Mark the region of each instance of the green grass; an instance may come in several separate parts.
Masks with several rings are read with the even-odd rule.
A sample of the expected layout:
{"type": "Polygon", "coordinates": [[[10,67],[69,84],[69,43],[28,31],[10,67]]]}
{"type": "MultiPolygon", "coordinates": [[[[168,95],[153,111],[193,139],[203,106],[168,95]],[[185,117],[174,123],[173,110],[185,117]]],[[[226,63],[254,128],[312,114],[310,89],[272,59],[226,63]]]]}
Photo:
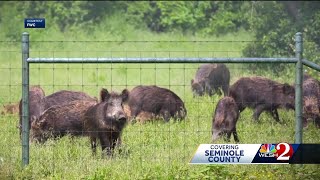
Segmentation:
{"type": "MultiPolygon", "coordinates": [[[[288,179],[316,179],[320,176],[317,165],[305,165],[301,168],[293,165],[192,165],[188,164],[199,144],[211,142],[211,122],[213,111],[220,97],[216,96],[210,97],[193,98],[190,87],[190,82],[199,64],[68,64],[39,64],[30,66],[30,84],[34,85],[39,84],[43,87],[47,95],[62,89],[79,90],[86,92],[93,96],[98,96],[99,90],[103,87],[117,91],[126,88],[130,89],[139,84],[155,84],[159,86],[166,87],[177,93],[185,102],[188,113],[187,120],[180,122],[153,122],[142,124],[127,125],[123,134],[124,152],[116,155],[113,159],[102,159],[99,150],[96,157],[92,156],[88,138],[75,138],[65,137],[56,141],[50,140],[43,145],[31,144],[30,151],[30,165],[21,170],[21,144],[16,126],[18,122],[18,116],[0,116],[0,179],[151,179],[288,179]]],[[[31,40],[35,41],[106,40],[122,40],[122,42],[32,42],[30,57],[163,57],[242,57],[241,51],[246,43],[239,40],[251,40],[247,32],[242,32],[219,37],[203,37],[185,36],[177,34],[156,34],[128,28],[124,33],[112,34],[99,31],[91,36],[86,35],[80,32],[76,35],[70,33],[62,34],[50,29],[46,32],[31,32],[31,40]],[[210,40],[216,42],[125,42],[135,40],[160,41],[175,40],[180,41],[203,40],[210,40]]],[[[284,124],[277,124],[268,114],[262,113],[259,123],[253,123],[251,110],[245,110],[241,115],[237,127],[241,143],[261,143],[294,142],[294,111],[280,111],[280,116],[284,124]]],[[[20,42],[0,45],[0,105],[18,101],[21,97],[21,65],[20,42]]],[[[274,74],[260,71],[254,72],[243,65],[235,64],[228,64],[231,74],[232,83],[242,76],[261,75],[283,82],[293,83],[294,79],[293,73],[289,70],[278,76],[274,74]]],[[[320,143],[318,136],[319,131],[311,124],[304,132],[304,143],[320,143]]],[[[222,139],[217,143],[226,143],[222,139]]]]}

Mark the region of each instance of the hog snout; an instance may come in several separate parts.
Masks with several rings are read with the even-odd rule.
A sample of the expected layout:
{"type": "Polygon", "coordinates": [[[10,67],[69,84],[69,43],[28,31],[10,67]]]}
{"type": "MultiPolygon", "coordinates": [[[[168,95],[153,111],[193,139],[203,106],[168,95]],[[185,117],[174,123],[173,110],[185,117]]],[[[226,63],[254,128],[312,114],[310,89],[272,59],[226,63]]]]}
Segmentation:
{"type": "Polygon", "coordinates": [[[121,112],[117,112],[113,113],[110,115],[112,119],[119,121],[126,121],[127,117],[123,111],[119,111],[121,112]]]}
{"type": "Polygon", "coordinates": [[[126,115],[123,113],[122,113],[118,115],[117,120],[123,122],[121,121],[126,121],[127,119],[126,115]]]}
{"type": "Polygon", "coordinates": [[[213,143],[219,139],[221,132],[219,130],[215,130],[212,134],[212,143],[213,143]]]}

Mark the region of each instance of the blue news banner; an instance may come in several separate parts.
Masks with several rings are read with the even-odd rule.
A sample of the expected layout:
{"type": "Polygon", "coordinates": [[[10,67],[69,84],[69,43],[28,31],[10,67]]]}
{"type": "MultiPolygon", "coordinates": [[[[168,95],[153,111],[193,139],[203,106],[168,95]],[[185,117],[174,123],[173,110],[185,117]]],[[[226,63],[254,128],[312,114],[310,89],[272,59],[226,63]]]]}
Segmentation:
{"type": "Polygon", "coordinates": [[[196,152],[190,162],[190,164],[320,164],[320,144],[299,144],[280,143],[276,144],[200,144],[196,152]]]}
{"type": "Polygon", "coordinates": [[[27,28],[45,28],[45,18],[25,18],[24,21],[24,27],[27,28]]]}

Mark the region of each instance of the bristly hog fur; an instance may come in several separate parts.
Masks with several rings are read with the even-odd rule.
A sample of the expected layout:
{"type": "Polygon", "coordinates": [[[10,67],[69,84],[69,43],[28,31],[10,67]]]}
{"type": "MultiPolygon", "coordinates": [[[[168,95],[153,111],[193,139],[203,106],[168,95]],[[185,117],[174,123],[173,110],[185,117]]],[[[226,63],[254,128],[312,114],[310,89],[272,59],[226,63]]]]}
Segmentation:
{"type": "Polygon", "coordinates": [[[86,135],[84,132],[83,124],[82,120],[85,113],[89,108],[97,104],[97,101],[89,101],[77,100],[61,105],[56,105],[51,107],[45,111],[44,111],[42,115],[38,118],[33,117],[34,119],[31,125],[31,139],[35,141],[43,143],[49,138],[55,138],[62,137],[68,134],[75,136],[82,136],[86,135]]]}
{"type": "Polygon", "coordinates": [[[129,94],[128,90],[124,89],[121,94],[113,92],[109,93],[105,88],[100,91],[100,102],[94,106],[88,109],[84,116],[84,119],[83,119],[85,131],[89,134],[91,143],[91,147],[95,155],[96,151],[96,140],[99,139],[101,146],[103,152],[106,151],[106,155],[111,156],[115,147],[117,143],[121,145],[121,134],[127,122],[127,117],[123,109],[123,104],[127,101],[129,94]]]}

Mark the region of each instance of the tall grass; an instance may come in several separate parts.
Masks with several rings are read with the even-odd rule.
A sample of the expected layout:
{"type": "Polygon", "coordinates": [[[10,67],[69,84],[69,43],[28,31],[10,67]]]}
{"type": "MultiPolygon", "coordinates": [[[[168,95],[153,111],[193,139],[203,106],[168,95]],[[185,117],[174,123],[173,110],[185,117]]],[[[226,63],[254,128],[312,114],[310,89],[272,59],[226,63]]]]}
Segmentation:
{"type": "MultiPolygon", "coordinates": [[[[67,136],[55,141],[51,140],[42,145],[32,143],[30,149],[30,165],[21,170],[21,144],[16,126],[18,122],[18,115],[6,115],[0,117],[0,179],[174,179],[319,179],[318,165],[304,165],[302,168],[290,165],[189,165],[188,163],[197,147],[201,143],[210,143],[212,115],[220,96],[192,98],[190,83],[199,64],[184,64],[38,64],[30,65],[30,85],[38,84],[43,87],[47,95],[62,89],[78,90],[83,91],[93,96],[98,96],[99,90],[103,87],[117,91],[126,88],[130,89],[139,84],[149,85],[154,84],[162,87],[166,87],[177,93],[184,100],[189,115],[185,121],[164,123],[159,121],[142,124],[131,124],[126,127],[123,134],[123,152],[110,159],[101,158],[98,150],[98,156],[92,156],[87,137],[73,139],[67,136]]],[[[121,27],[121,21],[108,21],[96,31],[88,34],[81,31],[75,31],[64,33],[58,33],[53,27],[38,32],[30,29],[31,49],[30,57],[242,57],[241,52],[247,41],[251,40],[251,35],[245,32],[218,37],[205,37],[189,36],[178,34],[155,34],[147,31],[137,30],[125,24],[121,27]],[[83,41],[100,41],[98,42],[76,42],[83,41]],[[120,29],[110,29],[117,26],[120,29]]],[[[263,113],[258,123],[253,123],[251,110],[244,110],[238,122],[237,127],[241,143],[261,143],[294,142],[294,113],[290,111],[280,111],[280,116],[283,124],[276,123],[268,114],[263,113]]],[[[20,42],[1,42],[0,47],[0,104],[18,101],[21,97],[21,65],[20,42]]],[[[279,76],[269,72],[253,71],[245,66],[237,64],[228,64],[231,74],[231,84],[241,76],[262,75],[283,82],[293,83],[293,73],[288,71],[279,76]]],[[[304,132],[304,143],[319,143],[318,130],[311,124],[304,132]]],[[[225,143],[221,139],[218,143],[225,143]]]]}

